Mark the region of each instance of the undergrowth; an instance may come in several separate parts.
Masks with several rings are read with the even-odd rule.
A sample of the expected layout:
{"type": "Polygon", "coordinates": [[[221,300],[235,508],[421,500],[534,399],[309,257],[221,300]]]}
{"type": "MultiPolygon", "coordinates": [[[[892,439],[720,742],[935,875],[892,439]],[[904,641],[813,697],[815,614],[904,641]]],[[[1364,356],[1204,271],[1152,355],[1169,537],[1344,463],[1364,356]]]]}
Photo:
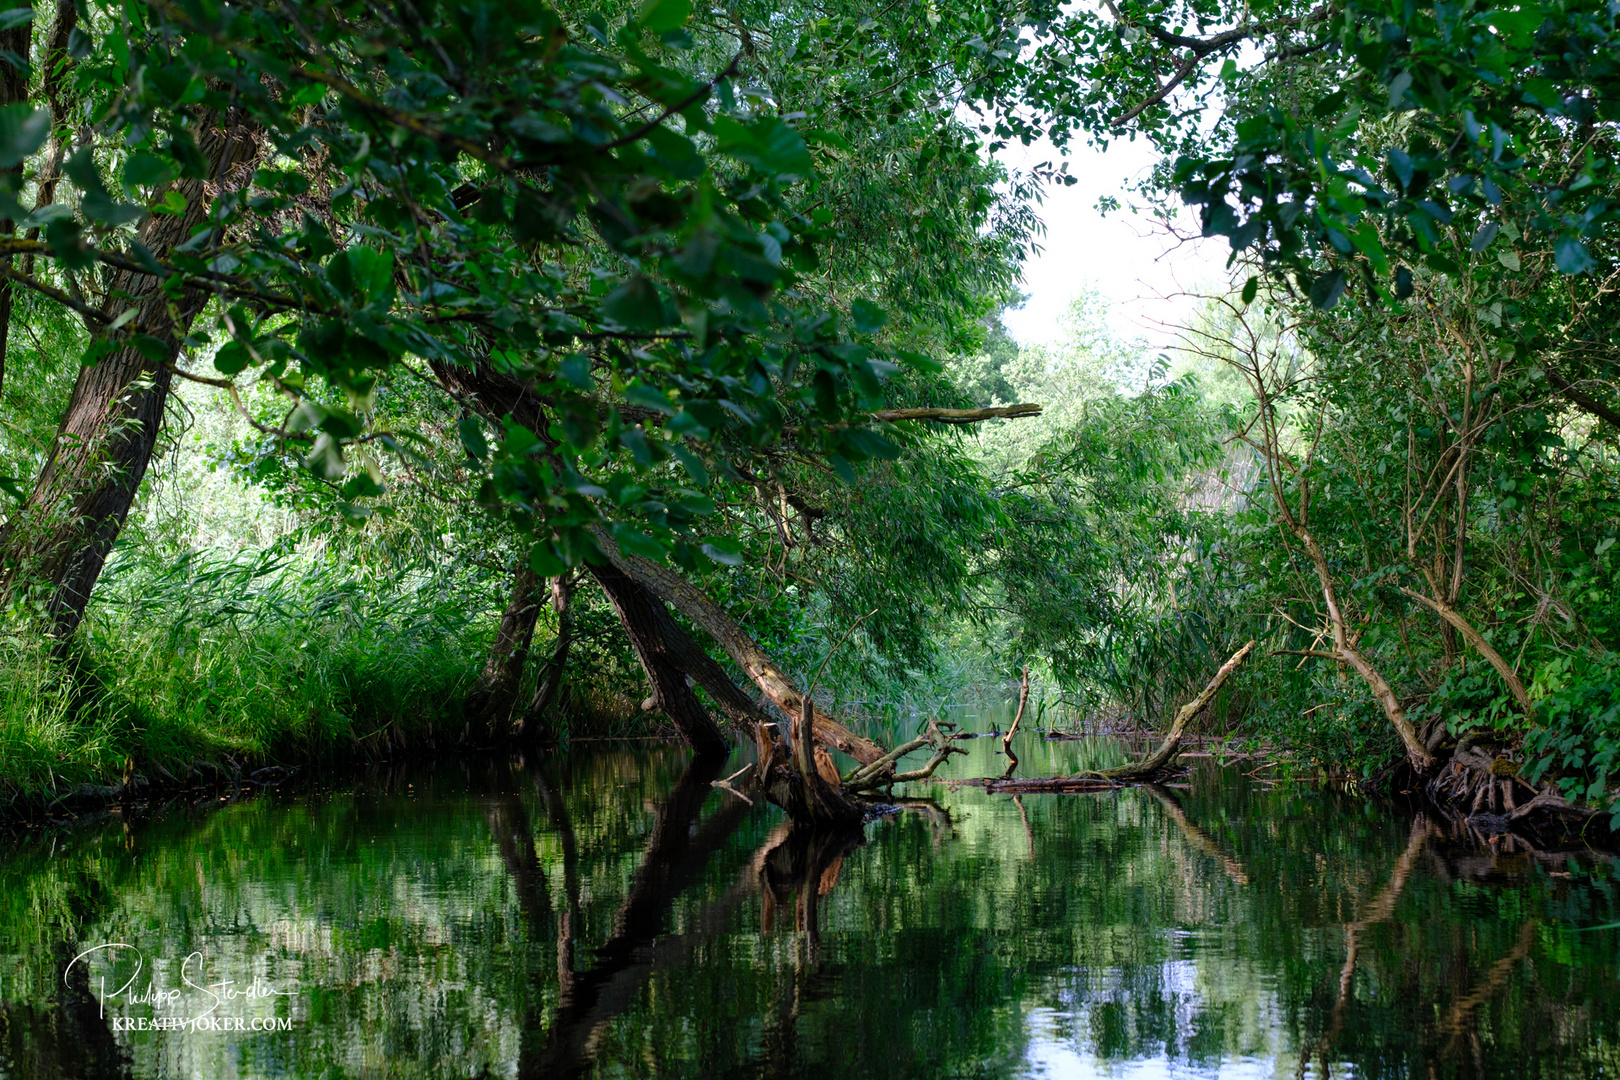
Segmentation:
{"type": "Polygon", "coordinates": [[[133,555],[110,566],[70,657],[57,659],[24,617],[12,616],[0,637],[0,782],[14,801],[53,797],[78,784],[112,782],[132,773],[177,776],[199,761],[253,764],[312,759],[346,751],[389,728],[414,740],[461,732],[461,702],[487,648],[492,619],[442,575],[342,576],[316,561],[261,552],[227,555],[192,552],[168,563],[133,555]]]}

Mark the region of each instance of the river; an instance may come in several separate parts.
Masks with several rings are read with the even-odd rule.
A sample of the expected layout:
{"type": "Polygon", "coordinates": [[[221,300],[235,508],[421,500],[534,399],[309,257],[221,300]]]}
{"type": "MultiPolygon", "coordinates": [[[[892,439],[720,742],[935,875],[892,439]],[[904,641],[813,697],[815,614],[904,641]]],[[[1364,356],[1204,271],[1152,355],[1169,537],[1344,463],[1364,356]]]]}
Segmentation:
{"type": "MultiPolygon", "coordinates": [[[[1001,773],[997,740],[981,739],[851,845],[789,835],[779,812],[710,786],[722,769],[691,767],[686,750],[666,743],[579,744],[530,762],[450,759],[375,769],[332,786],[292,781],[241,797],[25,837],[0,850],[0,1076],[33,1078],[706,1077],[909,1078],[1272,1077],[1599,1077],[1620,1071],[1620,907],[1613,859],[1595,852],[1547,853],[1458,833],[1438,820],[1309,782],[1265,782],[1268,771],[1196,758],[1185,784],[1093,794],[1003,796],[948,781],[1001,773]]],[[[1021,774],[1046,775],[1077,767],[1096,746],[1027,738],[1021,774]]]]}

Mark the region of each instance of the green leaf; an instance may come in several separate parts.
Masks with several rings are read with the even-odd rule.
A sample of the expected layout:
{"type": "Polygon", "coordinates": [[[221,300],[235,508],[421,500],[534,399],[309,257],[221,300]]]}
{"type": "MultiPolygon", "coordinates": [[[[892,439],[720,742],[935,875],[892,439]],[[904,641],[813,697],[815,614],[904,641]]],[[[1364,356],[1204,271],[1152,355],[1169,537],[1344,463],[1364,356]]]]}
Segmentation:
{"type": "Polygon", "coordinates": [[[235,341],[225,343],[215,354],[214,363],[215,369],[227,376],[234,376],[248,367],[251,362],[251,355],[242,343],[235,341]]]}
{"type": "Polygon", "coordinates": [[[173,162],[150,153],[141,152],[131,155],[126,162],[123,173],[123,183],[128,188],[159,186],[170,182],[179,176],[179,169],[173,162]]]}
{"type": "Polygon", "coordinates": [[[0,14],[0,30],[11,29],[33,21],[34,13],[31,7],[25,6],[10,9],[0,14]]]}
{"type": "Polygon", "coordinates": [[[1401,266],[1396,269],[1394,277],[1395,283],[1395,294],[1398,299],[1406,299],[1413,295],[1415,290],[1414,283],[1414,277],[1411,269],[1405,266],[1401,266]]]}
{"type": "Polygon", "coordinates": [[[730,539],[717,537],[708,542],[701,544],[700,549],[708,558],[722,565],[733,566],[742,565],[743,559],[740,553],[740,548],[730,539]]]}
{"type": "Polygon", "coordinates": [[[42,146],[49,135],[51,126],[50,115],[46,110],[33,108],[24,102],[0,108],[0,168],[10,168],[16,166],[42,146]]]}
{"type": "Polygon", "coordinates": [[[1342,297],[1346,287],[1346,276],[1342,268],[1317,277],[1310,287],[1309,296],[1311,303],[1320,310],[1331,310],[1342,297]]]}
{"type": "Polygon", "coordinates": [[[351,500],[363,497],[374,497],[384,494],[384,488],[374,480],[368,472],[361,471],[344,483],[340,490],[340,494],[343,498],[351,500]]]}
{"type": "Polygon", "coordinates": [[[459,421],[457,429],[460,440],[470,458],[480,461],[487,459],[490,451],[481,424],[476,418],[466,417],[459,421]]]}
{"type": "Polygon", "coordinates": [[[1400,184],[1403,191],[1411,185],[1414,174],[1414,165],[1409,155],[1398,148],[1393,148],[1389,151],[1388,158],[1391,170],[1400,184]]]}
{"type": "Polygon", "coordinates": [[[874,333],[887,323],[888,318],[883,309],[863,299],[856,299],[851,306],[851,318],[857,331],[864,334],[874,333]]]}
{"type": "Polygon", "coordinates": [[[142,334],[136,334],[130,338],[129,344],[146,359],[156,365],[162,366],[171,363],[173,359],[173,350],[163,341],[150,335],[142,334]]]}
{"type": "Polygon", "coordinates": [[[730,117],[722,116],[715,119],[714,128],[720,150],[768,174],[790,174],[805,178],[813,173],[813,163],[803,137],[793,128],[777,117],[766,117],[746,127],[730,117]]]}
{"type": "Polygon", "coordinates": [[[567,563],[558,556],[550,544],[542,541],[531,546],[528,557],[530,568],[537,574],[544,578],[548,578],[558,576],[568,569],[567,563]]]}
{"type": "Polygon", "coordinates": [[[639,20],[646,28],[660,34],[672,31],[684,25],[691,12],[690,0],[649,0],[641,9],[639,20]]]}
{"type": "Polygon", "coordinates": [[[1259,283],[1258,277],[1252,276],[1247,279],[1242,289],[1241,296],[1242,302],[1245,306],[1251,304],[1257,295],[1259,283]]]}
{"type": "Polygon", "coordinates": [[[1508,270],[1518,272],[1521,268],[1521,258],[1517,251],[1510,249],[1498,252],[1497,261],[1508,270]]]}
{"type": "Polygon", "coordinates": [[[1584,243],[1578,237],[1562,236],[1554,244],[1555,265],[1560,272],[1571,275],[1580,274],[1592,268],[1595,264],[1584,243]]]}
{"type": "Polygon", "coordinates": [[[328,481],[335,482],[342,479],[346,472],[346,466],[340,445],[334,437],[326,432],[318,436],[312,451],[303,461],[304,467],[318,477],[328,481]]]}
{"type": "Polygon", "coordinates": [[[665,325],[662,301],[654,282],[642,275],[636,275],[604,298],[599,307],[600,314],[606,319],[629,330],[652,331],[665,325]]]}

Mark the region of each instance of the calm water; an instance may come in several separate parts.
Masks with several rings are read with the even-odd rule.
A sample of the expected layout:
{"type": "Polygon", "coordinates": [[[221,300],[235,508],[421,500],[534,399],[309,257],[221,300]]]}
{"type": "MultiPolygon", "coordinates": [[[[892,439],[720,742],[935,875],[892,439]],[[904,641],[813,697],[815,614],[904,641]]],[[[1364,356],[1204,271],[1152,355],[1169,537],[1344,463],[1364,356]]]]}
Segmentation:
{"type": "MultiPolygon", "coordinates": [[[[1620,937],[1614,866],[1606,855],[1538,855],[1451,837],[1427,820],[1299,783],[1269,787],[1202,761],[1185,787],[1013,798],[939,784],[911,788],[922,801],[870,825],[853,848],[787,834],[778,811],[717,791],[677,746],[575,747],[534,765],[446,762],[373,773],[336,791],[287,788],[247,801],[38,838],[0,852],[0,1075],[23,1077],[875,1077],[1598,1077],[1620,1073],[1620,937]],[[166,1018],[190,1029],[140,1031],[166,1018]]],[[[1026,740],[1024,775],[1056,773],[1096,748],[1026,740]]],[[[953,775],[999,774],[995,740],[978,740],[953,775]]]]}

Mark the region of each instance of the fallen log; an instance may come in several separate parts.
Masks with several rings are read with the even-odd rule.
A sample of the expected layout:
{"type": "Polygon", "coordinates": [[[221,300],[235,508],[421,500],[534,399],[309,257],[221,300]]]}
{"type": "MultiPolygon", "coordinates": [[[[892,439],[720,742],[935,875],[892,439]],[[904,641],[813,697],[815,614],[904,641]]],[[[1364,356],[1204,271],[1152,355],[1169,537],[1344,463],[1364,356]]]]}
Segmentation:
{"type": "Polygon", "coordinates": [[[1115,790],[1128,786],[1127,782],[1078,776],[1072,777],[1032,778],[1024,779],[977,778],[952,781],[953,786],[977,786],[993,793],[1017,794],[1034,793],[1082,793],[1115,790]]]}

